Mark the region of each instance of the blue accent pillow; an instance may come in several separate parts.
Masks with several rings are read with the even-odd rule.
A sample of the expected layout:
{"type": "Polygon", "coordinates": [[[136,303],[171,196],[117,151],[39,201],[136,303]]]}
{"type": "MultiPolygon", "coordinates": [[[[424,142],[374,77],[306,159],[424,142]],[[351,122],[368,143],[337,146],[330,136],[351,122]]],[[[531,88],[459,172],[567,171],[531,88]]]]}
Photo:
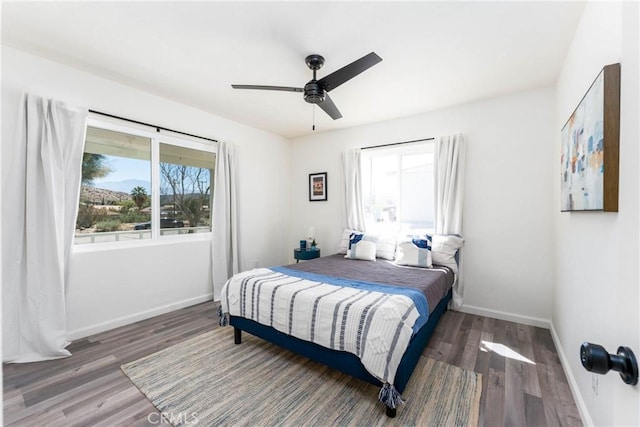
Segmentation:
{"type": "Polygon", "coordinates": [[[352,245],[357,243],[363,239],[364,234],[358,233],[351,233],[350,235],[348,249],[350,250],[352,247],[352,245]]]}
{"type": "Polygon", "coordinates": [[[412,238],[412,240],[413,244],[417,246],[419,248],[431,250],[432,248],[432,241],[431,236],[427,235],[426,234],[425,238],[418,237],[416,238],[412,238]]]}

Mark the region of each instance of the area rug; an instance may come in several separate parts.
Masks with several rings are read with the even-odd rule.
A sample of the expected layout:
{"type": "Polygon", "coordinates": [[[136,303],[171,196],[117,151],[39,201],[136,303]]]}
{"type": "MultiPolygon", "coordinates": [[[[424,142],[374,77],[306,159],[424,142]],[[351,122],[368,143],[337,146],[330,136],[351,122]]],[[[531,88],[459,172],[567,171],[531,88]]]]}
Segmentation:
{"type": "Polygon", "coordinates": [[[425,357],[421,358],[403,394],[407,404],[398,407],[396,419],[386,417],[383,405],[377,401],[378,387],[343,374],[245,333],[242,344],[234,345],[233,328],[225,327],[212,330],[189,340],[122,366],[122,370],[160,412],[164,421],[175,425],[222,426],[368,426],[401,425],[424,426],[475,426],[478,421],[481,390],[481,375],[425,357]]]}

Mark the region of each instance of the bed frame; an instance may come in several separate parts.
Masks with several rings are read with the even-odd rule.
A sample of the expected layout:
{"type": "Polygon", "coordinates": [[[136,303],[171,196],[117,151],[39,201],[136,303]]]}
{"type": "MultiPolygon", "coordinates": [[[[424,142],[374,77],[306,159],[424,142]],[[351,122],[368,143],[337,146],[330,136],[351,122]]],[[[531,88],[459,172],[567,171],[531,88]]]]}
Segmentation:
{"type": "MultiPolygon", "coordinates": [[[[234,336],[235,344],[241,344],[241,332],[244,331],[278,345],[293,352],[357,378],[378,386],[383,386],[380,381],[367,372],[356,355],[349,353],[330,349],[311,342],[305,341],[278,331],[270,327],[242,317],[230,316],[228,323],[234,327],[234,336]]],[[[426,323],[411,340],[410,344],[402,358],[395,377],[394,386],[399,393],[403,392],[417,364],[422,353],[434,331],[441,317],[446,310],[453,291],[449,290],[446,296],[439,302],[426,323]]],[[[386,415],[392,418],[396,416],[396,408],[386,406],[386,415]]]]}

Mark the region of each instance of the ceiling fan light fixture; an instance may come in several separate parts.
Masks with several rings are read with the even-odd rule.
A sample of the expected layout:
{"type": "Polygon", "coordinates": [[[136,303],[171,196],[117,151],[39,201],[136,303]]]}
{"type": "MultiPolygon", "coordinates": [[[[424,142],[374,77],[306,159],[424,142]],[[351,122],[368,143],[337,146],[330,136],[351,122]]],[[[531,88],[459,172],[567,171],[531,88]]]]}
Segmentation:
{"type": "Polygon", "coordinates": [[[309,95],[308,97],[306,94],[304,98],[306,102],[314,104],[318,104],[324,101],[324,96],[320,95],[309,95]]]}
{"type": "Polygon", "coordinates": [[[304,86],[304,100],[309,103],[318,104],[324,101],[325,97],[325,91],[317,82],[312,80],[304,86]]]}

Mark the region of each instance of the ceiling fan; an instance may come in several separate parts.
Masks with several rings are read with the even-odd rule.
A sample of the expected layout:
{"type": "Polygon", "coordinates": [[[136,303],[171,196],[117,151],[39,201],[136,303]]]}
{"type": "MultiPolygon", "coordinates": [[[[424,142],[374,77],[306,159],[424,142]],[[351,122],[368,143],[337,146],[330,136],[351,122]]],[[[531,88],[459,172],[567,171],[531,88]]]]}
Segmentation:
{"type": "Polygon", "coordinates": [[[309,103],[316,104],[334,120],[341,118],[342,115],[327,93],[383,60],[376,54],[372,52],[363,57],[316,81],[316,71],[323,66],[325,59],[321,55],[315,54],[307,56],[305,60],[306,64],[313,72],[313,77],[303,88],[279,86],[249,85],[244,85],[232,84],[233,89],[250,89],[283,91],[300,92],[304,92],[304,100],[309,103]]]}

